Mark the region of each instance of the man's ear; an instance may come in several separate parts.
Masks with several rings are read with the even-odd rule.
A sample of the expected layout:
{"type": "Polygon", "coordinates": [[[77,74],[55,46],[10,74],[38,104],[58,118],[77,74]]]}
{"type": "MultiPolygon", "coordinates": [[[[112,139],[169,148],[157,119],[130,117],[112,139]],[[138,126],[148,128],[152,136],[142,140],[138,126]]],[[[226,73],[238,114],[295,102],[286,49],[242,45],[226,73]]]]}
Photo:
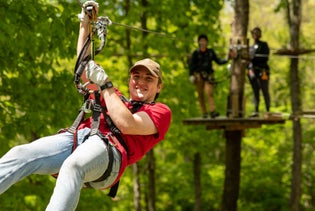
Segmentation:
{"type": "Polygon", "coordinates": [[[157,87],[158,88],[158,92],[159,94],[162,88],[163,88],[163,84],[161,83],[159,83],[157,87]]]}

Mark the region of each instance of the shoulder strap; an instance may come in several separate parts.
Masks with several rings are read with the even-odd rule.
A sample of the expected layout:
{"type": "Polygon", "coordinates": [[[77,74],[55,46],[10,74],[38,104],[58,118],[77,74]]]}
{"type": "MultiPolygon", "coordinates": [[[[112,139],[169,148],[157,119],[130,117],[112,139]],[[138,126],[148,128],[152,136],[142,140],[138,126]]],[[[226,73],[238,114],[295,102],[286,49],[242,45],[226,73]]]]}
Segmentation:
{"type": "MultiPolygon", "coordinates": [[[[103,114],[106,122],[109,128],[114,135],[120,143],[125,149],[128,155],[128,148],[126,144],[121,135],[121,134],[120,130],[116,127],[109,115],[106,114],[107,109],[103,109],[103,114]]],[[[119,180],[111,187],[109,192],[107,195],[113,198],[116,196],[118,189],[120,180],[119,180]]],[[[144,103],[136,102],[132,102],[131,100],[131,103],[132,107],[128,109],[132,112],[133,113],[134,113],[142,107],[144,103]]],[[[122,94],[120,97],[121,99],[124,103],[128,102],[128,101],[122,94]]]]}
{"type": "Polygon", "coordinates": [[[92,111],[93,109],[92,116],[91,133],[91,135],[95,135],[98,134],[100,122],[100,115],[102,111],[102,109],[100,99],[100,93],[97,91],[94,92],[95,99],[95,103],[93,104],[92,111]]]}
{"type": "Polygon", "coordinates": [[[118,189],[120,180],[116,182],[115,185],[113,185],[110,189],[109,193],[107,195],[111,197],[112,198],[114,198],[116,196],[118,189]]]}
{"type": "MultiPolygon", "coordinates": [[[[125,149],[128,154],[128,148],[121,135],[121,132],[118,128],[114,123],[110,117],[111,116],[107,115],[107,111],[106,106],[103,110],[103,114],[107,125],[109,129],[118,140],[120,143],[125,149]]],[[[132,107],[128,109],[133,113],[134,113],[140,109],[143,105],[145,103],[141,102],[135,101],[130,101],[132,107]]],[[[120,97],[121,99],[124,103],[128,102],[128,101],[122,94],[120,97]]]]}

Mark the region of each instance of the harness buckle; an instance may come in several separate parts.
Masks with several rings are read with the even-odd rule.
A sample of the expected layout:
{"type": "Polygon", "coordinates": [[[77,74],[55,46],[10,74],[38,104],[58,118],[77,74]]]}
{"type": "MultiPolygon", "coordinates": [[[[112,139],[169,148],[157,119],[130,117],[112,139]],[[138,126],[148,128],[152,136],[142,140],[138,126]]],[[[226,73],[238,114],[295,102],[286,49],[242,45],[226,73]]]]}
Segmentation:
{"type": "Polygon", "coordinates": [[[102,112],[102,106],[94,102],[93,101],[93,106],[92,110],[98,112],[102,112]]]}
{"type": "Polygon", "coordinates": [[[94,100],[88,99],[90,100],[86,100],[83,105],[82,107],[85,113],[91,113],[92,111],[93,103],[94,105],[94,100]]]}

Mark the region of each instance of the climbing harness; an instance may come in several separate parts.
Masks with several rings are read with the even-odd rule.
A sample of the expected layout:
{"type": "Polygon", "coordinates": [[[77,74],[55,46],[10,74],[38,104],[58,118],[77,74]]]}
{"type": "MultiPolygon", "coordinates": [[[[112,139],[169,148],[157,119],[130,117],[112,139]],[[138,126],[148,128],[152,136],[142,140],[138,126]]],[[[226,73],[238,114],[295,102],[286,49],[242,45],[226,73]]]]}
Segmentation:
{"type": "MultiPolygon", "coordinates": [[[[111,132],[117,139],[127,152],[127,147],[122,138],[120,132],[111,119],[106,113],[107,109],[101,105],[100,96],[100,90],[90,90],[86,87],[91,82],[81,83],[81,77],[88,62],[94,59],[95,55],[99,54],[103,49],[106,43],[107,30],[107,26],[111,24],[109,17],[101,17],[95,18],[96,15],[93,6],[88,6],[84,9],[86,14],[90,16],[91,22],[89,28],[89,34],[86,39],[77,59],[74,70],[74,83],[79,93],[83,95],[84,101],[78,115],[69,129],[64,129],[59,132],[69,132],[73,134],[73,144],[72,151],[74,151],[78,145],[77,138],[78,140],[77,134],[79,126],[85,119],[85,114],[91,114],[92,120],[90,133],[84,137],[83,143],[89,136],[98,135],[103,141],[107,148],[109,160],[108,166],[107,168],[101,177],[91,182],[98,182],[103,181],[109,177],[113,166],[113,149],[108,136],[103,135],[99,130],[101,113],[103,113],[107,124],[111,132]],[[95,50],[94,36],[96,33],[101,42],[99,47],[95,50]],[[94,95],[94,99],[89,98],[92,93],[94,95]],[[90,53],[88,53],[88,47],[91,46],[90,53]]],[[[111,197],[115,197],[118,188],[119,180],[110,188],[110,192],[107,194],[111,197]]],[[[86,187],[91,187],[90,182],[85,183],[86,187]]],[[[82,1],[77,2],[82,6],[82,1]]],[[[54,177],[59,176],[56,173],[54,177]]]]}

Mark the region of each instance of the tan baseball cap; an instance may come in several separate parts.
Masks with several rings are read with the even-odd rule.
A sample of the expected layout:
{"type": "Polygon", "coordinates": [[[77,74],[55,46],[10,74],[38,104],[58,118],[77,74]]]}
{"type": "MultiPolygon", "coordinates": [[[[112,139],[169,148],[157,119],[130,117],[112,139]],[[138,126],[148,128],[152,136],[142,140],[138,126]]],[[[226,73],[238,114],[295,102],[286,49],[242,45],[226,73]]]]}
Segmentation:
{"type": "Polygon", "coordinates": [[[161,83],[162,81],[162,73],[160,69],[160,65],[156,62],[148,58],[146,58],[141,60],[140,60],[135,63],[129,70],[129,72],[131,72],[136,68],[140,66],[144,67],[150,71],[152,75],[160,79],[161,83]]]}

